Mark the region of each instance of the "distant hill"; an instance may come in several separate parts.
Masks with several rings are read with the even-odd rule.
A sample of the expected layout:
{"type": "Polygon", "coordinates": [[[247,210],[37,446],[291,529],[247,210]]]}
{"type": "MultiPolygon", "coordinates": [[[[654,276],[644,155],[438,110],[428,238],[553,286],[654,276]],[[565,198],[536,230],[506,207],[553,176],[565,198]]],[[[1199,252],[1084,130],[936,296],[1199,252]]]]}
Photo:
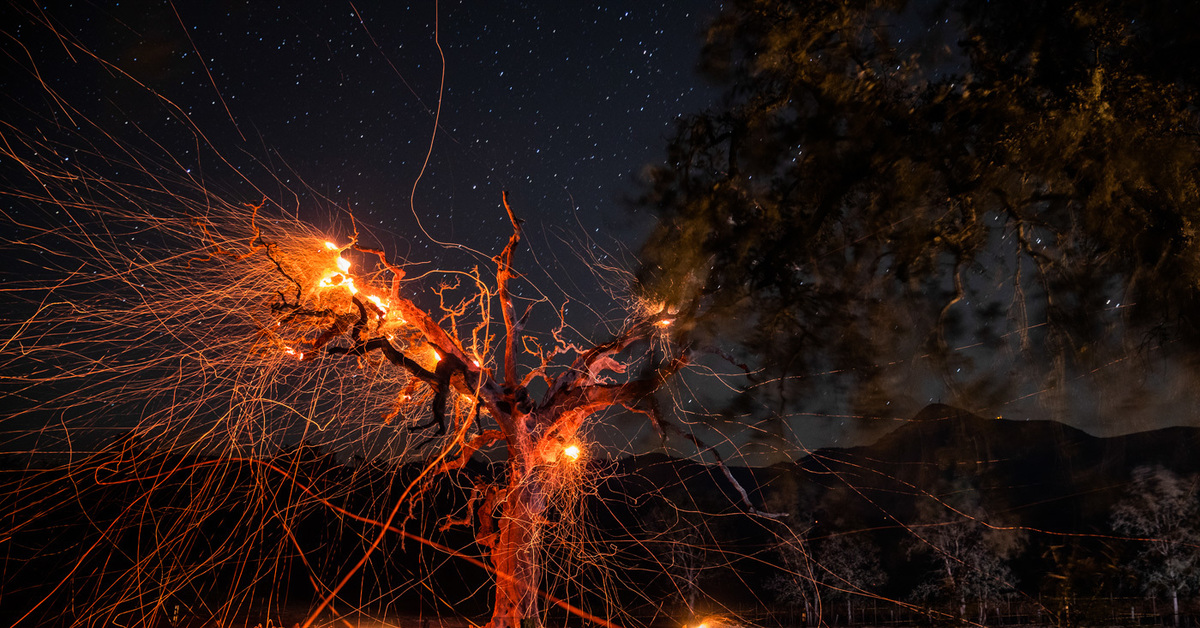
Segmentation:
{"type": "MultiPolygon", "coordinates": [[[[947,405],[931,405],[870,446],[820,449],[795,462],[764,468],[735,468],[731,470],[758,509],[790,511],[790,518],[772,522],[746,515],[736,491],[718,468],[652,454],[623,460],[606,493],[620,503],[619,493],[641,495],[644,503],[655,488],[657,499],[669,499],[686,509],[697,509],[727,517],[736,512],[743,516],[739,525],[726,518],[721,532],[736,551],[755,558],[739,563],[745,585],[735,603],[749,603],[771,579],[769,548],[787,520],[813,538],[861,530],[884,550],[883,566],[895,573],[889,594],[901,597],[923,574],[912,572],[911,563],[902,549],[910,535],[903,525],[916,519],[919,505],[969,490],[976,493],[986,523],[1024,528],[1028,546],[1014,565],[1024,591],[1035,594],[1054,566],[1051,549],[1070,545],[1078,555],[1118,556],[1123,549],[1102,538],[1111,533],[1109,518],[1112,506],[1126,494],[1133,469],[1157,464],[1182,475],[1200,472],[1200,428],[1176,427],[1103,439],[1057,422],[986,419],[947,405]]],[[[639,516],[633,506],[615,506],[631,521],[639,516]]]]}

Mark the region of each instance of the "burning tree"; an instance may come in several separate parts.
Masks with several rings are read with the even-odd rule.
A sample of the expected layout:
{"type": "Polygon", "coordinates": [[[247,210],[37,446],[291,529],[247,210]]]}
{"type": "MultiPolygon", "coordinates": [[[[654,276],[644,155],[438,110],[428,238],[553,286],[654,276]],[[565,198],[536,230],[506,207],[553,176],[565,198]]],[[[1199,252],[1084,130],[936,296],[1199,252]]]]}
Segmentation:
{"type": "MultiPolygon", "coordinates": [[[[584,451],[577,435],[588,420],[609,408],[620,407],[649,417],[663,434],[667,428],[654,397],[655,390],[690,362],[691,348],[671,336],[671,316],[660,307],[634,313],[612,340],[585,348],[563,340],[559,330],[552,334],[558,344],[546,348],[522,333],[530,311],[519,316],[508,285],[515,276],[512,261],[521,239],[521,222],[510,208],[506,192],[502,200],[513,230],[496,263],[494,287],[489,287],[476,275],[477,302],[485,311],[491,298],[498,302],[503,321],[501,358],[494,368],[489,361],[496,336],[483,320],[471,328],[469,337],[457,327],[466,306],[443,304],[440,320],[403,294],[405,270],[380,249],[359,245],[358,234],[345,246],[329,242],[284,246],[265,237],[252,219],[253,236],[246,252],[229,250],[212,240],[211,255],[193,263],[219,263],[222,258],[241,260],[254,255],[268,258],[285,287],[269,295],[272,322],[262,330],[260,344],[272,345],[305,364],[331,358],[384,361],[403,372],[406,380],[388,420],[421,404],[429,408],[429,422],[413,424],[411,429],[434,430],[434,437],[449,436],[425,472],[436,473],[463,467],[476,452],[502,442],[507,456],[507,476],[500,483],[476,487],[477,542],[490,550],[497,585],[492,627],[516,627],[538,617],[540,603],[538,543],[546,524],[547,501],[568,484],[584,451]],[[373,272],[361,275],[344,255],[349,250],[378,263],[373,272]],[[522,373],[517,366],[523,356],[533,356],[535,364],[522,373]],[[530,390],[539,382],[546,388],[538,400],[530,390]],[[558,367],[559,356],[574,356],[558,367]]],[[[369,552],[374,550],[393,522],[384,521],[369,552]]],[[[208,226],[198,225],[206,237],[214,237],[208,226]]],[[[325,603],[336,596],[341,584],[328,594],[325,603]]],[[[579,609],[567,609],[596,620],[579,609]]]]}
{"type": "MultiPolygon", "coordinates": [[[[48,366],[44,375],[26,376],[21,394],[31,397],[60,382],[73,382],[74,390],[27,410],[29,414],[63,409],[109,420],[114,404],[144,408],[129,437],[116,443],[117,460],[93,465],[111,471],[128,468],[138,451],[212,449],[225,459],[252,461],[272,483],[281,479],[297,487],[299,499],[369,525],[360,558],[334,581],[315,583],[321,601],[307,619],[311,625],[391,536],[413,537],[403,529],[415,503],[439,475],[460,470],[481,450],[507,460],[500,480],[476,482],[464,513],[439,513],[443,529],[453,525],[474,526],[476,543],[489,558],[495,585],[492,627],[518,628],[552,604],[604,626],[610,622],[555,597],[542,588],[542,540],[577,494],[589,450],[581,432],[605,410],[622,409],[646,416],[664,437],[674,428],[659,409],[655,393],[693,360],[696,350],[672,329],[672,315],[663,308],[639,304],[610,340],[585,346],[569,339],[561,310],[559,327],[541,336],[524,330],[533,306],[520,310],[509,286],[518,276],[512,265],[523,232],[505,194],[502,200],[512,229],[489,283],[477,269],[465,273],[469,296],[455,302],[453,284],[444,282],[433,290],[440,300],[434,308],[419,306],[403,264],[363,241],[356,227],[348,243],[338,244],[300,222],[265,213],[264,205],[224,206],[205,217],[153,219],[139,210],[123,214],[111,207],[52,205],[71,209],[80,226],[57,231],[40,228],[22,243],[59,241],[53,257],[81,261],[89,268],[106,263],[100,255],[131,233],[164,240],[118,262],[131,267],[93,279],[89,271],[70,272],[63,283],[43,290],[46,299],[61,299],[6,331],[8,343],[31,343],[23,356],[6,357],[6,369],[35,356],[48,366]],[[375,439],[385,428],[402,438],[399,459],[421,461],[422,470],[379,520],[349,511],[307,486],[295,472],[263,457],[304,435],[343,431],[343,444],[375,439]],[[106,220],[111,231],[97,236],[88,217],[106,220]],[[175,399],[156,411],[144,399],[175,399]],[[500,322],[488,315],[498,306],[500,322]]],[[[209,511],[223,507],[225,497],[217,490],[185,506],[191,513],[168,534],[194,535],[209,511]]],[[[161,550],[151,547],[137,562],[151,561],[161,550]]],[[[190,553],[191,541],[181,542],[175,552],[190,553]]],[[[294,513],[270,513],[291,522],[294,513]]],[[[129,190],[108,182],[110,192],[129,190]]],[[[154,515],[148,501],[141,516],[154,515]]]]}
{"type": "MultiPolygon", "coordinates": [[[[633,299],[629,315],[600,343],[572,331],[561,309],[542,333],[525,330],[535,308],[510,290],[521,278],[512,264],[524,234],[505,194],[507,242],[491,261],[494,270],[431,270],[399,260],[366,230],[340,240],[299,215],[341,204],[308,197],[266,164],[223,154],[188,112],[32,9],[23,17],[50,42],[44,49],[16,36],[6,40],[5,55],[26,71],[0,121],[0,187],[7,230],[0,237],[6,267],[2,292],[12,307],[0,322],[0,360],[3,437],[11,448],[61,452],[67,460],[55,471],[95,488],[87,499],[104,500],[103,487],[123,487],[132,501],[100,518],[85,499],[76,499],[91,534],[72,559],[77,566],[97,562],[96,579],[76,593],[76,566],[35,598],[20,621],[28,623],[68,591],[88,623],[152,623],[177,592],[226,567],[252,582],[269,581],[285,569],[279,556],[247,568],[247,548],[274,543],[302,561],[320,601],[307,623],[332,606],[369,561],[388,550],[388,538],[414,538],[403,523],[436,480],[464,469],[479,452],[505,460],[501,479],[473,484],[466,512],[438,513],[441,526],[469,525],[495,579],[494,628],[515,628],[554,604],[601,624],[609,623],[546,592],[540,542],[563,522],[553,520],[584,481],[588,425],[610,408],[645,415],[664,436],[671,427],[654,394],[700,352],[674,321],[680,314],[660,304],[633,299]],[[375,517],[340,505],[349,488],[317,489],[282,458],[308,456],[319,447],[353,455],[388,452],[392,461],[420,461],[422,471],[375,517]],[[307,507],[367,526],[357,562],[321,579],[293,532],[307,507]],[[125,109],[77,105],[56,83],[41,80],[60,52],[64,62],[130,84],[128,107],[169,121],[162,129],[129,125],[125,109]],[[225,546],[215,534],[202,539],[214,512],[226,512],[246,472],[258,503],[237,525],[250,531],[245,545],[225,546]],[[179,477],[193,483],[182,503],[170,502],[179,477]],[[277,539],[256,529],[256,520],[279,523],[277,539]],[[280,482],[288,486],[288,502],[273,491],[280,482]],[[433,293],[416,288],[433,277],[433,293]],[[229,198],[263,200],[243,206],[229,198]]],[[[38,493],[53,482],[21,478],[10,492],[23,519],[5,523],[0,542],[52,521],[59,506],[38,493]]],[[[219,614],[253,605],[251,585],[231,586],[219,614]]]]}

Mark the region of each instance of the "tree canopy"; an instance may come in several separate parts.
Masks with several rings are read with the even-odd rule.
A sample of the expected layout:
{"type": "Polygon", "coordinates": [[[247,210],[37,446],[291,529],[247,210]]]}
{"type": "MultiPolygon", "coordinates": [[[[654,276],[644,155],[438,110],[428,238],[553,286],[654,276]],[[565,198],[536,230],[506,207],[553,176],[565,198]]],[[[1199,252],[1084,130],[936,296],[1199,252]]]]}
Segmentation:
{"type": "Polygon", "coordinates": [[[640,204],[654,209],[660,221],[644,249],[639,278],[649,300],[663,302],[693,335],[733,340],[776,386],[760,387],[787,402],[813,373],[842,372],[858,411],[881,412],[901,384],[891,364],[910,371],[918,361],[940,378],[949,401],[979,405],[1016,394],[992,361],[1000,354],[1047,366],[1034,386],[1052,386],[1140,347],[1191,346],[1200,338],[1200,262],[1194,237],[1200,212],[1197,66],[1200,42],[1194,30],[1200,7],[1186,3],[949,0],[936,2],[738,0],[709,26],[699,68],[726,91],[719,107],[679,119],[664,164],[648,169],[640,204]]]}

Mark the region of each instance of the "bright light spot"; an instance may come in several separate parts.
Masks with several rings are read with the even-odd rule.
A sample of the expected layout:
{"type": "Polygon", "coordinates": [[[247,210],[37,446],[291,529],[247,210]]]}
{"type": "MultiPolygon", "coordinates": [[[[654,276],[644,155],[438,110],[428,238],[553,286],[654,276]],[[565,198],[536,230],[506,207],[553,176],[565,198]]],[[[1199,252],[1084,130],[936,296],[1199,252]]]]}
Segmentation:
{"type": "Polygon", "coordinates": [[[564,455],[571,460],[577,460],[580,455],[580,450],[578,446],[574,445],[570,445],[563,449],[563,453],[564,455]]]}
{"type": "Polygon", "coordinates": [[[441,361],[442,357],[439,352],[435,349],[431,349],[432,352],[434,357],[435,361],[441,361]]]}
{"type": "Polygon", "coordinates": [[[338,268],[343,272],[348,272],[350,268],[351,263],[343,257],[339,256],[336,261],[338,268]]]}
{"type": "Polygon", "coordinates": [[[387,307],[378,296],[370,295],[366,298],[382,310],[386,311],[388,309],[387,307]]]}
{"type": "MultiPolygon", "coordinates": [[[[672,324],[673,319],[668,318],[664,319],[657,320],[655,324],[661,327],[666,327],[672,324]]],[[[698,628],[702,628],[703,625],[696,627],[698,628]]]]}
{"type": "Polygon", "coordinates": [[[325,248],[329,250],[334,251],[340,249],[335,244],[329,241],[325,241],[324,244],[325,248]]]}
{"type": "Polygon", "coordinates": [[[335,286],[343,286],[347,288],[352,295],[357,294],[358,290],[355,285],[352,277],[348,277],[339,273],[334,272],[325,276],[319,283],[319,287],[324,288],[335,286]]]}
{"type": "Polygon", "coordinates": [[[322,278],[319,284],[320,287],[324,288],[342,284],[343,282],[344,276],[339,273],[330,273],[322,278]]]}

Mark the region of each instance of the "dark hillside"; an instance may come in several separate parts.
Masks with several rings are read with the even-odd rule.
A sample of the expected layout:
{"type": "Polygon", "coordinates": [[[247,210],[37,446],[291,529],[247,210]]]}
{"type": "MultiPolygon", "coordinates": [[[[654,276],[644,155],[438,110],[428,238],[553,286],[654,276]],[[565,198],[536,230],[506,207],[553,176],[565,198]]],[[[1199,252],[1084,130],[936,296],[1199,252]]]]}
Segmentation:
{"type": "MultiPolygon", "coordinates": [[[[946,406],[931,406],[871,446],[819,450],[789,465],[729,469],[759,511],[788,513],[777,520],[752,515],[721,468],[654,453],[592,465],[598,479],[579,502],[586,532],[547,549],[555,560],[569,561],[568,550],[594,556],[595,575],[554,582],[552,594],[571,596],[595,608],[615,598],[631,612],[652,614],[680,599],[683,562],[704,565],[697,586],[709,598],[734,607],[775,604],[771,582],[779,575],[778,541],[793,529],[815,544],[845,534],[875,543],[890,579],[880,592],[901,599],[925,575],[904,549],[912,544],[909,527],[923,511],[948,511],[943,504],[974,504],[983,523],[1024,529],[1025,548],[1012,563],[1021,590],[1030,596],[1049,588],[1048,574],[1061,572],[1065,547],[1076,563],[1090,565],[1085,583],[1099,594],[1132,594],[1106,565],[1121,560],[1128,548],[1109,537],[1109,510],[1126,493],[1133,468],[1158,464],[1184,475],[1200,471],[1200,429],[1179,427],[1102,439],[1055,422],[988,419],[946,406]],[[596,582],[597,597],[589,595],[587,582],[596,582]]],[[[0,553],[4,558],[0,590],[6,613],[27,608],[48,594],[47,615],[74,596],[86,596],[135,582],[137,570],[130,560],[158,537],[177,544],[177,564],[142,565],[161,574],[220,555],[220,568],[190,577],[178,594],[189,606],[239,590],[261,598],[273,591],[303,605],[313,595],[307,569],[329,582],[360,557],[371,527],[338,514],[330,505],[381,520],[420,468],[362,463],[350,468],[313,448],[300,448],[274,460],[228,460],[130,451],[117,458],[72,467],[40,469],[9,456],[0,472],[0,553]],[[236,573],[261,569],[270,564],[278,579],[238,588],[236,573]],[[286,526],[269,513],[285,511],[290,503],[294,517],[286,526]],[[311,499],[312,493],[334,497],[328,504],[311,499]]],[[[413,541],[394,538],[350,590],[393,610],[451,612],[474,614],[488,609],[485,571],[413,541]],[[416,578],[438,583],[439,603],[412,585],[416,578]]],[[[474,463],[424,493],[403,529],[467,555],[484,556],[466,527],[442,528],[448,518],[463,516],[473,484],[497,469],[474,463]]]]}

